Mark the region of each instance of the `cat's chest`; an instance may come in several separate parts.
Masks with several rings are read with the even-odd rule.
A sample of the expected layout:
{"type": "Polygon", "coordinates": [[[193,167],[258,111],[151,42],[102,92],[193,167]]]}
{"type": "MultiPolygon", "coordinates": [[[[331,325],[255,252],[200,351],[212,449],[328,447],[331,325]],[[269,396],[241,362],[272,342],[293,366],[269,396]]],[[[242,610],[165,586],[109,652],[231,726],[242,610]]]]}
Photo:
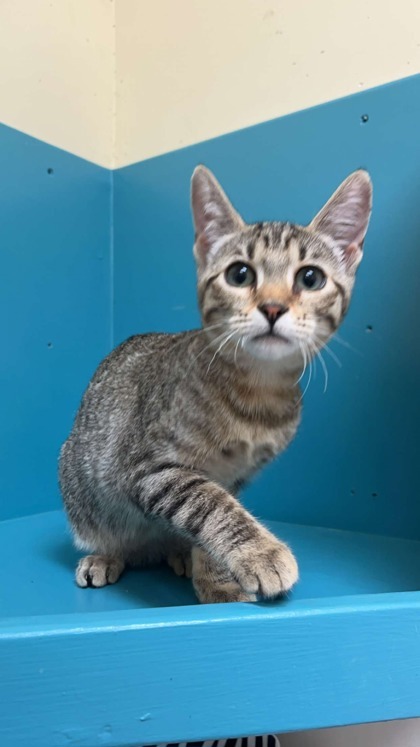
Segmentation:
{"type": "Polygon", "coordinates": [[[273,459],[285,447],[278,438],[266,436],[260,440],[240,439],[229,441],[221,448],[208,454],[202,465],[211,478],[229,489],[238,486],[249,478],[257,471],[273,459]]]}
{"type": "Polygon", "coordinates": [[[249,479],[266,464],[271,461],[286,448],[295,435],[300,418],[300,407],[292,398],[286,401],[273,402],[270,410],[267,409],[264,417],[259,420],[263,421],[258,423],[255,418],[225,420],[222,425],[219,419],[218,426],[215,430],[213,439],[207,443],[207,448],[205,452],[200,449],[200,456],[198,460],[202,469],[206,471],[209,477],[230,490],[235,490],[249,479]]]}

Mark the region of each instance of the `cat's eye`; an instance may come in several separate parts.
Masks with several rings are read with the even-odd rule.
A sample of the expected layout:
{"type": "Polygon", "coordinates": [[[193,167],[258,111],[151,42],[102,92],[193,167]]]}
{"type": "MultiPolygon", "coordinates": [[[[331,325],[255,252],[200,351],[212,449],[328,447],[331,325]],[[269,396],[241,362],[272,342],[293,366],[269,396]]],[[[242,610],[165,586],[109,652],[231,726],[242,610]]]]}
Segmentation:
{"type": "Polygon", "coordinates": [[[313,266],[307,266],[301,268],[297,273],[295,279],[295,287],[297,290],[316,291],[322,289],[326,283],[326,277],[324,273],[320,268],[313,266]]]}
{"type": "Polygon", "coordinates": [[[248,287],[254,284],[256,279],[256,272],[248,265],[241,262],[236,262],[227,269],[225,275],[226,280],[230,285],[238,287],[248,287]]]}

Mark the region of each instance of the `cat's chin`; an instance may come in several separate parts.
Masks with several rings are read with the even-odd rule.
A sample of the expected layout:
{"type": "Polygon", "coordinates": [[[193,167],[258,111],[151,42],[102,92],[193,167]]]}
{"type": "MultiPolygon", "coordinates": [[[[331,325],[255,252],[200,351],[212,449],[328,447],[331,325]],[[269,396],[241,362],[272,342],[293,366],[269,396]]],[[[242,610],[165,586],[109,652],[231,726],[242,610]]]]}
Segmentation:
{"type": "Polygon", "coordinates": [[[245,348],[249,355],[258,361],[278,363],[290,363],[295,362],[300,355],[299,349],[290,341],[283,337],[272,335],[265,335],[253,338],[247,341],[245,348]]]}

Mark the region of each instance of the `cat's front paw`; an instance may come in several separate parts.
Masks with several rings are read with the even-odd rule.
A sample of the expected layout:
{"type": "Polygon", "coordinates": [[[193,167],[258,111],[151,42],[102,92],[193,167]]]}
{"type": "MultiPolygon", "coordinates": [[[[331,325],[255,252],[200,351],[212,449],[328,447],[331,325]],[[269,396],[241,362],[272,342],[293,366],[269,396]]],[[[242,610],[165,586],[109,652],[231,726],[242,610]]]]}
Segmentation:
{"type": "Polygon", "coordinates": [[[237,548],[234,557],[230,559],[229,566],[245,593],[257,594],[265,598],[273,598],[289,591],[298,580],[298,567],[296,559],[288,546],[269,535],[253,543],[247,543],[237,548]]]}
{"type": "Polygon", "coordinates": [[[118,558],[98,555],[91,555],[85,557],[80,560],[76,570],[76,582],[80,587],[84,588],[88,587],[99,588],[109,584],[114,584],[119,578],[124,569],[124,562],[118,558]]]}

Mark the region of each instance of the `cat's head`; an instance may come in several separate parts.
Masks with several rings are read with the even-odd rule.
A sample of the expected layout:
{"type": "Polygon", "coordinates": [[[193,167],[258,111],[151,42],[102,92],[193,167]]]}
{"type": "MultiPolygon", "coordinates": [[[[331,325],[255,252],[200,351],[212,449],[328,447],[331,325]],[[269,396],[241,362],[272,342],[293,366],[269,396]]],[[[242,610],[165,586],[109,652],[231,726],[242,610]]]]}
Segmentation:
{"type": "Polygon", "coordinates": [[[312,357],[328,340],[338,327],[348,308],[370,216],[372,200],[372,186],[368,173],[362,170],[352,173],[341,185],[308,226],[304,227],[287,222],[265,222],[247,225],[233,207],[212,173],[201,165],[195,169],[192,179],[192,207],[196,236],[194,250],[198,268],[198,291],[203,324],[216,341],[225,342],[227,351],[232,345],[255,359],[277,361],[312,357]]]}

